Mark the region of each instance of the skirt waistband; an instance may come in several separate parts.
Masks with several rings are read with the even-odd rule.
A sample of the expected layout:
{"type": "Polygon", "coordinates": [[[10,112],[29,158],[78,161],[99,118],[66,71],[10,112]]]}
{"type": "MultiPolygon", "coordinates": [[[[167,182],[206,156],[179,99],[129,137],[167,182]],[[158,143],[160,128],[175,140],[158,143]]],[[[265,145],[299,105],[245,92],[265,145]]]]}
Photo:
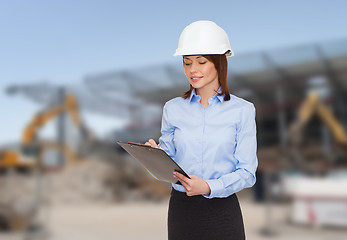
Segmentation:
{"type": "Polygon", "coordinates": [[[222,201],[226,199],[230,199],[237,198],[235,193],[227,197],[223,198],[212,198],[210,199],[205,197],[201,195],[189,196],[187,196],[186,192],[184,192],[178,191],[173,188],[172,187],[171,196],[172,197],[178,199],[184,200],[188,199],[191,201],[222,201]]]}

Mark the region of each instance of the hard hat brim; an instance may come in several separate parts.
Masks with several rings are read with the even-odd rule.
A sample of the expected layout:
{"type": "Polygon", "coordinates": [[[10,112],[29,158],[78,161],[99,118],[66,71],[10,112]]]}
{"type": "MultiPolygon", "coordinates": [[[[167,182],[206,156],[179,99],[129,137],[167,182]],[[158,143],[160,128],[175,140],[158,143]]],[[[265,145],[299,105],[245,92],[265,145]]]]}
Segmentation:
{"type": "Polygon", "coordinates": [[[194,55],[205,55],[220,54],[224,54],[228,57],[230,57],[234,56],[234,53],[232,49],[226,50],[228,51],[215,52],[211,52],[191,51],[188,52],[182,51],[179,49],[177,49],[173,56],[177,56],[194,55]]]}

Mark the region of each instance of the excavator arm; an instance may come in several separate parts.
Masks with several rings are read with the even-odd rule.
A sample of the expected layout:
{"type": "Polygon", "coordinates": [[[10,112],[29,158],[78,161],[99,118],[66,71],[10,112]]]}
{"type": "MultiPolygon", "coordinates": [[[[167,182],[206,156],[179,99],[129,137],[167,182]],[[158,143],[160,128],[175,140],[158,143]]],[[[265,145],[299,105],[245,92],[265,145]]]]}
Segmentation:
{"type": "Polygon", "coordinates": [[[325,125],[327,126],[336,142],[347,152],[347,136],[346,132],[343,127],[335,117],[332,112],[329,108],[319,101],[319,95],[313,91],[302,104],[299,109],[297,119],[291,125],[288,132],[287,138],[288,150],[289,154],[292,158],[293,163],[298,166],[304,166],[303,159],[298,149],[302,139],[302,135],[303,129],[315,113],[318,115],[325,125]]]}
{"type": "Polygon", "coordinates": [[[321,104],[320,103],[317,107],[317,112],[320,117],[325,124],[329,129],[337,143],[341,145],[346,151],[347,149],[347,135],[343,127],[334,116],[331,110],[327,107],[321,104]]]}
{"type": "Polygon", "coordinates": [[[39,128],[40,128],[49,121],[60,114],[66,111],[69,112],[70,115],[76,126],[80,126],[81,122],[78,113],[77,101],[73,95],[68,94],[66,97],[65,102],[62,104],[47,110],[41,113],[37,114],[27,126],[24,130],[22,137],[22,141],[23,145],[27,145],[32,143],[35,139],[36,134],[39,128]]]}
{"type": "Polygon", "coordinates": [[[302,134],[302,130],[311,118],[315,112],[316,111],[316,107],[318,103],[319,98],[317,94],[315,93],[311,93],[307,98],[301,105],[298,111],[298,115],[296,120],[291,125],[288,132],[287,139],[288,144],[291,146],[300,144],[302,134]]]}
{"type": "Polygon", "coordinates": [[[75,159],[73,152],[66,146],[56,143],[38,142],[36,138],[36,134],[39,129],[55,117],[65,112],[68,112],[72,119],[75,125],[85,132],[86,130],[82,123],[78,113],[78,108],[76,99],[72,94],[67,94],[64,102],[61,104],[35,115],[28,125],[25,128],[22,135],[22,152],[24,154],[20,157],[19,153],[15,151],[5,150],[0,150],[0,168],[32,166],[35,165],[34,162],[25,160],[25,161],[20,160],[23,158],[28,159],[34,157],[38,160],[37,163],[41,164],[41,149],[46,148],[53,148],[64,153],[65,156],[69,159],[75,159]]]}

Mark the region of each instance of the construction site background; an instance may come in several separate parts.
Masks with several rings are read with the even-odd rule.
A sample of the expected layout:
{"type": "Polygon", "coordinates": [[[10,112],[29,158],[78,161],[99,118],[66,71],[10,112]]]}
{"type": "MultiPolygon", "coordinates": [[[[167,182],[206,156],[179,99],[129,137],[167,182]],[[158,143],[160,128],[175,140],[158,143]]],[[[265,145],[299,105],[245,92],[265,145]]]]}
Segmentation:
{"type": "MultiPolygon", "coordinates": [[[[151,55],[156,45],[148,43],[159,37],[156,33],[149,37],[139,30],[145,39],[136,41],[138,45],[134,53],[142,49],[148,55],[135,63],[118,48],[114,52],[119,65],[110,61],[96,68],[86,64],[90,68],[75,80],[58,80],[56,75],[48,76],[48,80],[32,80],[34,75],[45,76],[38,72],[33,75],[19,60],[17,71],[15,61],[1,65],[13,67],[12,71],[5,69],[7,81],[0,80],[1,131],[0,135],[0,240],[48,239],[52,240],[87,239],[167,239],[167,214],[171,185],[154,179],[140,164],[117,145],[115,141],[129,141],[143,143],[150,138],[159,139],[163,103],[174,97],[180,96],[188,87],[180,59],[164,61],[155,54],[151,55]],[[17,81],[18,71],[31,77],[17,81]]],[[[272,48],[270,43],[264,44],[264,49],[253,49],[248,45],[240,44],[247,39],[235,39],[235,44],[250,50],[239,51],[229,62],[228,81],[231,93],[253,102],[256,108],[258,159],[257,182],[255,186],[237,193],[242,209],[247,239],[345,239],[347,235],[347,93],[347,35],[301,42],[284,43],[272,48]]],[[[296,3],[286,5],[305,16],[303,9],[316,9],[309,16],[313,18],[324,12],[330,17],[324,21],[334,24],[344,18],[338,14],[346,4],[338,2],[324,7],[311,1],[310,5],[298,7],[296,3]]],[[[26,12],[24,6],[53,23],[49,16],[58,14],[64,5],[40,6],[48,13],[42,13],[32,5],[4,5],[2,9],[20,10],[20,22],[24,27],[26,12]]],[[[282,24],[283,29],[289,31],[291,25],[287,25],[289,17],[278,4],[272,2],[273,7],[257,6],[269,14],[272,23],[282,24]],[[284,14],[281,22],[276,15],[270,15],[275,10],[284,14]]],[[[113,24],[119,24],[120,20],[109,13],[107,9],[90,3],[82,8],[89,14],[96,13],[92,6],[107,13],[113,24]]],[[[236,20],[244,15],[233,16],[227,24],[220,20],[227,32],[232,30],[236,20]]],[[[96,27],[82,14],[71,10],[67,14],[85,19],[95,31],[96,27]]],[[[244,11],[254,26],[261,15],[252,15],[244,11]]],[[[130,14],[129,5],[116,5],[109,3],[110,9],[124,8],[130,14]]],[[[153,32],[150,26],[136,21],[137,27],[146,28],[146,32],[153,32]]],[[[180,33],[179,25],[185,26],[189,21],[183,18],[175,27],[180,33]]],[[[140,15],[143,9],[150,10],[140,4],[134,10],[140,15]]],[[[176,46],[177,35],[173,41],[158,47],[168,48],[169,44],[176,46]]],[[[128,39],[130,47],[133,32],[119,40],[128,39]]],[[[170,31],[164,22],[155,27],[170,31]]],[[[240,10],[250,8],[242,4],[234,6],[240,10]]],[[[310,26],[316,25],[303,18],[303,24],[310,26]]],[[[13,25],[13,30],[23,30],[22,26],[13,25]]],[[[51,57],[61,56],[59,52],[52,51],[51,57]]],[[[168,21],[180,18],[169,14],[168,21]]],[[[65,69],[78,68],[70,63],[65,69]]],[[[6,46],[11,49],[16,49],[14,43],[6,46]]],[[[3,18],[14,19],[4,12],[3,18]]],[[[113,36],[116,43],[119,37],[118,33],[113,36]]],[[[90,46],[82,50],[93,52],[90,46]]],[[[157,11],[163,11],[164,7],[157,6],[157,11]]],[[[200,11],[206,11],[206,7],[199,6],[200,11]]],[[[43,19],[37,19],[43,28],[43,19]]],[[[108,38],[106,34],[101,34],[101,38],[108,38]]],[[[65,44],[56,40],[62,48],[65,44]]],[[[266,30],[264,26],[257,24],[261,29],[266,30]]],[[[95,38],[100,46],[103,42],[95,38]]],[[[72,8],[81,6],[71,4],[72,8]]],[[[20,54],[13,50],[13,55],[20,54]]]]}

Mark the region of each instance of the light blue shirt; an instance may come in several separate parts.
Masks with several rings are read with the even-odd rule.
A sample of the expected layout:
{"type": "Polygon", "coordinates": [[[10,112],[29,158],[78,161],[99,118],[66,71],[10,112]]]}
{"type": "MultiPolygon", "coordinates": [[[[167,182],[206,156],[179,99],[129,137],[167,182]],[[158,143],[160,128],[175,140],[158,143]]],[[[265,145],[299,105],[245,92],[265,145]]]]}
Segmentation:
{"type": "MultiPolygon", "coordinates": [[[[211,190],[210,195],[202,195],[207,198],[220,198],[227,197],[245,188],[253,186],[256,181],[255,173],[258,163],[256,152],[257,148],[256,135],[255,108],[253,104],[241,98],[230,94],[231,99],[228,101],[224,101],[224,96],[213,96],[208,99],[209,105],[204,109],[200,103],[201,97],[197,95],[194,88],[190,97],[187,99],[180,97],[173,98],[164,104],[161,129],[161,136],[159,139],[160,146],[187,174],[196,175],[207,182],[211,190]]],[[[178,191],[185,192],[184,186],[177,184],[172,184],[173,188],[178,191]]]]}

